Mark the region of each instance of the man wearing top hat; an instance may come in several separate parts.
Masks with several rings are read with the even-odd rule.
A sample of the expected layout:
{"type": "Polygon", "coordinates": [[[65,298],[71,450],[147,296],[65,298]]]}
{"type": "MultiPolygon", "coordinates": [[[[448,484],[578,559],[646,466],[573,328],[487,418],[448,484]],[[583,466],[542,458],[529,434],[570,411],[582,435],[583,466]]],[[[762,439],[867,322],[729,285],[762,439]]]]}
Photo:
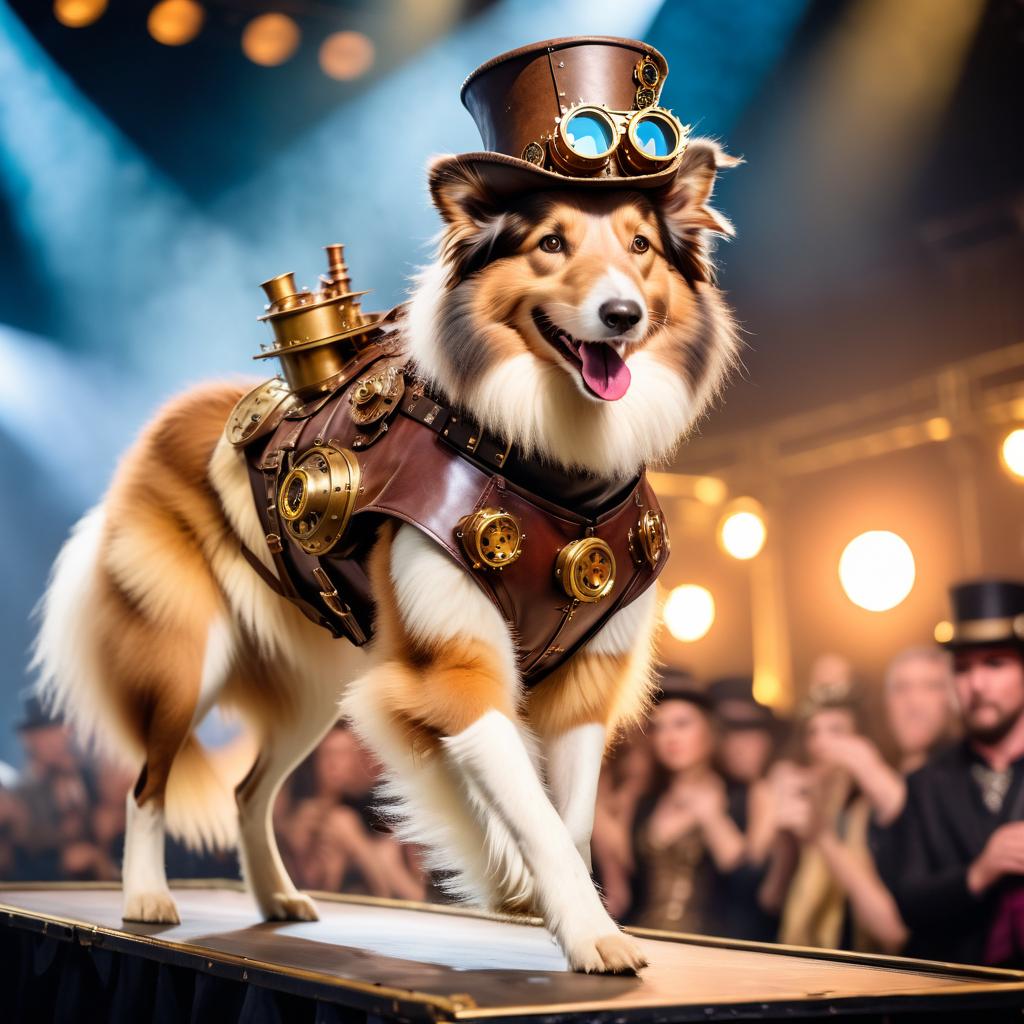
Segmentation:
{"type": "Polygon", "coordinates": [[[906,807],[884,840],[881,866],[911,933],[907,954],[945,961],[1024,966],[1024,715],[1024,583],[987,579],[953,586],[951,594],[955,617],[952,633],[942,644],[951,652],[964,732],[964,740],[942,752],[909,777],[906,807]]]}

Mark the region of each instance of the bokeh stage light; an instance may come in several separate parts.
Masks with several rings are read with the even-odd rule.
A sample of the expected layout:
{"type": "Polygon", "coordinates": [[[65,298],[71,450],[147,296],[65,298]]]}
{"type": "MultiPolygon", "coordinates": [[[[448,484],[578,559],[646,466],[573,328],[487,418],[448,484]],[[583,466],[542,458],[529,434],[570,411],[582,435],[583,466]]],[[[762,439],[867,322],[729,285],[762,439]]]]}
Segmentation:
{"type": "Polygon", "coordinates": [[[704,637],[709,631],[715,620],[715,604],[712,594],[705,587],[695,584],[685,584],[676,587],[671,591],[665,603],[663,614],[666,625],[672,636],[683,642],[694,642],[704,637]]]}
{"type": "Polygon", "coordinates": [[[843,589],[852,602],[863,609],[876,612],[887,611],[897,606],[908,596],[914,584],[916,572],[913,553],[904,539],[890,531],[874,530],[863,533],[848,543],[839,560],[839,576],[843,589]]]}
{"type": "Polygon", "coordinates": [[[169,46],[180,46],[191,42],[201,31],[205,18],[205,12],[202,6],[194,0],[162,0],[151,9],[147,21],[147,27],[150,34],[157,42],[169,46]]]}
{"type": "Polygon", "coordinates": [[[253,63],[268,67],[279,66],[291,58],[298,48],[301,37],[300,29],[293,19],[281,13],[271,12],[253,18],[244,28],[242,38],[242,50],[253,63]]]}
{"type": "Polygon", "coordinates": [[[1001,448],[1001,453],[1003,464],[1012,475],[1018,478],[1024,479],[1024,429],[1015,429],[1004,438],[1001,448]]]}
{"type": "Polygon", "coordinates": [[[359,78],[370,69],[374,61],[375,49],[371,40],[364,34],[353,31],[341,31],[330,34],[322,43],[319,52],[320,67],[327,76],[340,81],[345,81],[359,78]]]}
{"type": "Polygon", "coordinates": [[[106,0],[54,0],[54,16],[59,22],[67,27],[80,28],[93,24],[104,14],[108,5],[106,0]]]}
{"type": "Polygon", "coordinates": [[[753,498],[741,498],[730,504],[721,518],[718,529],[718,538],[720,546],[732,557],[739,560],[748,560],[757,556],[763,548],[767,534],[762,507],[753,498]]]}

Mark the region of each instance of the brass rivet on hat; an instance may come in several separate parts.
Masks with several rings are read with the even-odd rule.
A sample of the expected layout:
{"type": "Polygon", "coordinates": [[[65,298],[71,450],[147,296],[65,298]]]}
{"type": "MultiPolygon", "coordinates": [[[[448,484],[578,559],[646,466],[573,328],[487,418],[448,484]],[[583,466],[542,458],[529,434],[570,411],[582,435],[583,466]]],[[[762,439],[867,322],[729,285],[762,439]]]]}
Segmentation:
{"type": "Polygon", "coordinates": [[[637,88],[635,99],[635,105],[637,109],[644,109],[650,106],[653,106],[656,100],[656,96],[654,90],[644,86],[637,88]]]}
{"type": "Polygon", "coordinates": [[[528,162],[542,167],[544,161],[545,153],[543,146],[537,141],[532,141],[527,144],[522,153],[522,158],[528,162]]]}

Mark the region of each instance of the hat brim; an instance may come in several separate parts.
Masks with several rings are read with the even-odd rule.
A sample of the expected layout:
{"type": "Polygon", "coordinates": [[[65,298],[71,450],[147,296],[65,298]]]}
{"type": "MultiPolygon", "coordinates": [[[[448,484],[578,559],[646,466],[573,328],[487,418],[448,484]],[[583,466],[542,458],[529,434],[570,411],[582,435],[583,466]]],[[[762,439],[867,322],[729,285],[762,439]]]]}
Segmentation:
{"type": "Polygon", "coordinates": [[[439,159],[432,168],[432,174],[442,173],[446,170],[469,166],[478,173],[492,194],[506,196],[544,189],[556,189],[645,190],[659,188],[672,180],[681,162],[682,153],[665,167],[653,173],[624,176],[605,175],[594,177],[572,176],[539,167],[525,160],[500,153],[487,151],[453,155],[439,159]]]}

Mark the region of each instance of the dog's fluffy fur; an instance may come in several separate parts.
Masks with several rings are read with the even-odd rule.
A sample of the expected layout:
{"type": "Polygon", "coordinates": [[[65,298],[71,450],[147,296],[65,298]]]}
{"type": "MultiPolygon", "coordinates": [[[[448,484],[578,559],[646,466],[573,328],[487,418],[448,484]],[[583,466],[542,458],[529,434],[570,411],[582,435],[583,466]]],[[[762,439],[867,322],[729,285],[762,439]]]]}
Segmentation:
{"type": "MultiPolygon", "coordinates": [[[[239,843],[245,878],[266,918],[314,919],[315,907],[288,879],[273,838],[269,812],[281,781],[332,725],[341,709],[387,767],[400,835],[426,845],[452,892],[497,910],[540,913],[576,970],[613,971],[642,967],[642,953],[607,915],[589,878],[589,844],[597,776],[604,749],[621,725],[643,714],[650,686],[656,611],[653,588],[620,612],[573,658],[527,695],[520,687],[511,632],[479,588],[442,550],[409,525],[384,524],[368,562],[378,610],[374,642],[361,650],[331,638],[265,584],[241,555],[240,540],[273,569],[250,492],[243,456],[224,438],[224,423],[246,386],[226,383],[193,388],[164,407],[126,454],[103,501],[79,522],[60,554],[44,599],[35,657],[43,692],[97,747],[141,771],[129,801],[124,878],[124,918],[154,922],[178,919],[162,867],[164,827],[196,846],[239,843]],[[211,754],[198,745],[193,730],[214,704],[237,709],[256,743],[211,754]]],[[[732,163],[713,142],[693,141],[673,182],[657,192],[543,192],[505,202],[493,196],[471,166],[438,160],[430,171],[431,194],[444,220],[436,261],[419,275],[409,308],[407,339],[419,373],[482,426],[567,469],[620,478],[667,459],[716,392],[738,355],[735,329],[713,280],[706,238],[732,229],[708,204],[717,168],[732,163]],[[631,383],[621,399],[605,402],[587,388],[579,366],[541,329],[545,323],[588,343],[612,345],[630,370],[631,383]],[[610,329],[598,310],[607,299],[636,301],[641,317],[628,330],[610,329]]]]}

